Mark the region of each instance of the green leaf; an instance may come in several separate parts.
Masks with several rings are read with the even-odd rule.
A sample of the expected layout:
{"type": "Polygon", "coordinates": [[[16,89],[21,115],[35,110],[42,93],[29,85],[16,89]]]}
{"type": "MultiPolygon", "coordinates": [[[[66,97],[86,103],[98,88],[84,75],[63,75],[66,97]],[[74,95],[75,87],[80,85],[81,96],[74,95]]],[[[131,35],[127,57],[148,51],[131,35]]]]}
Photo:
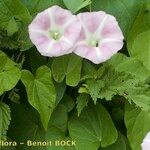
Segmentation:
{"type": "Polygon", "coordinates": [[[24,51],[30,49],[32,46],[33,48],[33,43],[31,41],[29,37],[28,28],[28,24],[22,24],[24,25],[20,26],[17,36],[17,39],[16,40],[18,44],[18,47],[16,47],[20,49],[20,51],[24,51]]]}
{"type": "Polygon", "coordinates": [[[135,21],[129,34],[129,36],[127,40],[127,44],[128,50],[130,55],[137,58],[150,70],[150,29],[150,13],[149,15],[150,7],[150,3],[146,3],[141,9],[135,21]]]}
{"type": "Polygon", "coordinates": [[[98,98],[102,99],[105,98],[107,100],[111,100],[113,97],[114,96],[118,94],[123,95],[123,94],[126,90],[127,89],[133,84],[134,86],[136,83],[136,79],[135,81],[133,80],[132,82],[133,77],[129,75],[122,72],[118,72],[114,71],[111,67],[107,67],[106,66],[105,71],[101,79],[97,80],[93,79],[87,81],[86,83],[86,87],[94,102],[96,103],[96,102],[98,98]]]}
{"type": "Polygon", "coordinates": [[[91,4],[91,0],[63,0],[63,1],[67,8],[73,12],[74,13],[75,13],[81,9],[91,4]]]}
{"type": "Polygon", "coordinates": [[[30,13],[29,13],[27,9],[20,1],[21,0],[4,0],[6,1],[1,0],[0,3],[0,18],[1,22],[0,23],[0,27],[4,28],[6,29],[8,25],[8,24],[12,18],[15,18],[25,23],[30,21],[31,19],[30,13]]]}
{"type": "Polygon", "coordinates": [[[105,148],[100,148],[100,150],[130,150],[129,146],[125,137],[123,137],[125,136],[121,134],[121,133],[119,133],[117,141],[113,144],[105,148]]]}
{"type": "Polygon", "coordinates": [[[56,107],[62,99],[65,93],[66,89],[66,85],[63,81],[62,83],[57,83],[55,87],[56,87],[56,107]]]}
{"type": "Polygon", "coordinates": [[[131,87],[129,88],[127,93],[125,94],[128,94],[124,97],[129,100],[129,102],[133,101],[135,104],[143,110],[147,112],[149,112],[150,108],[150,95],[149,86],[147,87],[142,87],[136,88],[132,87],[134,88],[131,87]]]}
{"type": "Polygon", "coordinates": [[[30,57],[30,65],[31,69],[34,74],[36,73],[36,71],[40,66],[48,64],[47,63],[47,58],[42,56],[37,50],[36,48],[32,48],[30,51],[29,55],[30,57]]]}
{"type": "Polygon", "coordinates": [[[54,59],[53,63],[52,64],[52,72],[54,80],[58,82],[62,82],[64,79],[66,75],[67,68],[69,60],[69,55],[65,55],[54,59]]]}
{"type": "Polygon", "coordinates": [[[2,102],[0,102],[0,140],[2,140],[6,139],[7,133],[8,128],[10,123],[11,118],[10,114],[10,110],[9,106],[2,102]]]}
{"type": "Polygon", "coordinates": [[[0,48],[3,49],[18,49],[19,45],[18,47],[18,44],[16,40],[14,40],[14,36],[8,37],[6,30],[1,30],[0,28],[0,48]]]}
{"type": "MultiPolygon", "coordinates": [[[[88,81],[87,82],[87,87],[88,91],[92,98],[95,104],[96,104],[97,100],[97,98],[101,98],[99,97],[100,91],[100,89],[105,88],[105,83],[101,80],[96,80],[98,81],[94,80],[90,80],[88,81]]],[[[109,99],[111,98],[107,98],[105,99],[109,99]]],[[[103,96],[106,97],[108,96],[103,96]]],[[[109,92],[108,94],[110,94],[109,92]]],[[[101,96],[102,98],[102,95],[101,96]]]]}
{"type": "Polygon", "coordinates": [[[0,48],[9,49],[14,49],[18,50],[19,49],[20,51],[24,51],[30,49],[32,46],[33,48],[33,45],[29,37],[28,32],[28,24],[20,24],[19,29],[18,27],[18,32],[14,34],[13,34],[10,38],[7,34],[5,30],[0,30],[0,35],[1,33],[0,40],[0,48]]]}
{"type": "Polygon", "coordinates": [[[7,28],[7,32],[8,36],[11,36],[18,31],[18,27],[16,22],[14,18],[12,18],[9,22],[7,28]]]}
{"type": "Polygon", "coordinates": [[[62,82],[66,76],[66,84],[70,86],[77,86],[80,80],[81,72],[82,63],[82,59],[78,56],[73,54],[71,56],[69,55],[62,56],[54,59],[53,63],[52,64],[52,73],[55,80],[56,81],[58,82],[62,82]]]}
{"type": "Polygon", "coordinates": [[[27,106],[23,104],[19,104],[12,103],[10,107],[11,109],[11,113],[12,119],[8,133],[8,135],[11,139],[15,139],[15,141],[19,142],[23,142],[25,143],[24,145],[18,144],[17,150],[18,149],[24,150],[29,149],[29,150],[31,149],[33,150],[34,148],[38,150],[45,150],[45,148],[43,147],[27,147],[26,142],[29,140],[38,141],[44,141],[45,139],[45,132],[42,125],[41,124],[39,116],[37,112],[37,111],[30,106],[27,106]]]}
{"type": "Polygon", "coordinates": [[[68,112],[69,112],[74,108],[75,104],[75,103],[72,98],[73,97],[68,96],[70,95],[65,94],[60,103],[61,104],[65,106],[68,112]]]}
{"type": "Polygon", "coordinates": [[[21,73],[18,67],[17,68],[17,64],[11,60],[6,56],[6,54],[1,51],[0,52],[0,63],[1,61],[0,66],[0,86],[1,84],[0,89],[0,95],[1,95],[6,91],[8,91],[15,87],[19,80],[20,80],[21,74],[21,73]]]}
{"type": "Polygon", "coordinates": [[[42,11],[54,5],[64,6],[63,1],[61,0],[36,0],[32,1],[26,0],[21,0],[24,5],[26,5],[26,6],[32,15],[38,14],[37,13],[42,11]]]}
{"type": "MultiPolygon", "coordinates": [[[[128,46],[130,54],[130,55],[140,60],[144,64],[146,68],[150,70],[150,30],[143,32],[137,35],[133,41],[132,42],[131,46],[132,47],[128,46]]],[[[131,41],[132,40],[130,40],[129,45],[131,41]]]]}
{"type": "Polygon", "coordinates": [[[22,104],[20,105],[14,104],[11,105],[12,115],[12,119],[10,128],[8,133],[9,137],[10,137],[19,143],[22,142],[24,142],[25,144],[23,145],[18,145],[17,149],[25,150],[29,149],[30,150],[46,150],[44,149],[51,150],[73,150],[73,147],[69,147],[71,148],[64,146],[65,147],[59,146],[55,146],[55,145],[54,141],[59,140],[67,140],[66,133],[67,121],[68,115],[65,106],[61,105],[60,105],[56,108],[52,114],[49,124],[47,132],[45,132],[42,125],[41,124],[40,119],[38,113],[34,109],[29,106],[24,105],[22,104]],[[38,141],[42,142],[47,141],[52,141],[52,146],[44,146],[46,147],[40,146],[30,146],[32,147],[27,146],[26,143],[29,140],[34,141],[38,141]]]}
{"type": "Polygon", "coordinates": [[[14,89],[16,88],[12,89],[9,93],[8,91],[8,99],[15,103],[18,103],[19,105],[20,101],[20,95],[18,93],[18,89],[14,89]]]}
{"type": "Polygon", "coordinates": [[[94,75],[95,71],[96,71],[95,67],[92,63],[85,59],[83,61],[83,75],[88,75],[86,74],[90,75],[94,75]]]}
{"type": "Polygon", "coordinates": [[[66,75],[66,84],[72,86],[77,86],[79,81],[80,81],[81,72],[82,64],[82,58],[76,55],[71,55],[71,56],[68,63],[66,75]]]}
{"type": "Polygon", "coordinates": [[[82,68],[82,76],[80,80],[80,82],[81,82],[87,79],[93,78],[94,74],[95,74],[96,70],[95,66],[90,62],[85,59],[83,59],[82,68]]]}
{"type": "MultiPolygon", "coordinates": [[[[57,107],[56,108],[53,114],[52,115],[49,125],[49,126],[53,126],[57,127],[61,131],[65,133],[67,130],[67,123],[68,117],[67,112],[68,112],[66,107],[63,105],[61,104],[57,107]]],[[[48,131],[47,133],[49,134],[48,131]]]]}
{"type": "Polygon", "coordinates": [[[130,43],[130,40],[133,40],[138,34],[143,32],[149,30],[150,25],[149,22],[150,24],[149,20],[150,14],[149,15],[150,7],[150,1],[147,2],[145,2],[140,8],[139,14],[138,12],[137,16],[136,19],[135,19],[130,32],[129,34],[129,38],[128,42],[130,43]]]}
{"type": "Polygon", "coordinates": [[[150,110],[150,97],[149,86],[146,82],[149,77],[150,73],[143,65],[143,64],[136,59],[127,57],[121,54],[117,54],[108,61],[101,67],[98,70],[98,72],[93,78],[86,81],[86,84],[83,84],[85,89],[91,96],[95,103],[99,97],[101,99],[111,100],[115,95],[119,95],[125,97],[129,102],[133,101],[136,105],[142,108],[143,110],[148,111],[150,110]],[[101,76],[97,76],[97,74],[99,74],[99,72],[102,72],[101,76]],[[95,79],[95,76],[99,77],[95,79]]]}
{"type": "Polygon", "coordinates": [[[130,57],[128,57],[120,53],[119,53],[115,55],[108,61],[107,61],[106,65],[110,65],[110,66],[114,67],[115,71],[120,72],[124,72],[128,74],[131,74],[135,76],[140,80],[143,81],[149,78],[150,76],[150,71],[147,69],[145,67],[138,59],[130,57]]]}
{"type": "Polygon", "coordinates": [[[50,121],[48,130],[46,134],[45,135],[46,140],[51,141],[49,140],[53,141],[52,146],[47,147],[47,150],[75,150],[74,147],[75,146],[60,146],[62,145],[56,146],[54,143],[56,140],[63,141],[61,140],[66,141],[70,140],[73,141],[69,138],[71,137],[66,137],[67,131],[67,126],[68,116],[66,107],[62,105],[59,105],[53,113],[50,121]]]}
{"type": "Polygon", "coordinates": [[[122,29],[125,36],[127,39],[128,34],[133,23],[137,15],[140,8],[141,4],[143,4],[145,0],[140,1],[134,0],[92,0],[92,10],[94,11],[98,11],[102,10],[107,12],[108,13],[109,13],[116,17],[117,21],[118,21],[121,28],[122,29]]]}
{"type": "Polygon", "coordinates": [[[3,1],[0,1],[0,21],[1,19],[0,25],[0,29],[4,30],[0,32],[2,32],[2,33],[0,37],[0,47],[3,48],[15,49],[19,49],[22,51],[26,50],[32,47],[33,45],[30,40],[29,38],[28,31],[28,25],[31,21],[32,18],[28,10],[23,3],[19,0],[7,0],[3,1]],[[5,30],[7,30],[7,34],[5,34],[5,30]],[[12,37],[7,37],[10,36],[12,37]]]}
{"type": "Polygon", "coordinates": [[[93,105],[90,105],[83,110],[80,116],[81,117],[75,117],[70,120],[69,125],[69,132],[72,139],[76,141],[76,149],[81,150],[96,150],[100,147],[98,146],[104,147],[108,147],[106,146],[113,144],[117,139],[117,135],[118,137],[117,131],[113,123],[109,114],[105,108],[100,104],[95,105],[91,104],[93,105]]]}
{"type": "Polygon", "coordinates": [[[82,111],[88,104],[89,99],[90,99],[89,95],[85,94],[81,94],[77,97],[77,102],[76,100],[77,107],[78,115],[79,117],[82,111]]]}
{"type": "Polygon", "coordinates": [[[22,73],[21,81],[22,81],[26,88],[28,99],[29,103],[39,112],[41,119],[42,122],[45,129],[46,131],[47,129],[48,123],[51,115],[55,107],[56,94],[52,79],[51,78],[51,71],[48,67],[44,66],[41,67],[37,69],[35,77],[32,74],[32,73],[27,70],[23,70],[22,73]]]}
{"type": "Polygon", "coordinates": [[[127,134],[132,150],[141,150],[141,144],[143,140],[146,135],[150,130],[150,125],[149,127],[150,121],[150,117],[148,112],[142,111],[138,108],[133,106],[133,105],[126,104],[125,107],[125,124],[127,128],[127,134]]]}

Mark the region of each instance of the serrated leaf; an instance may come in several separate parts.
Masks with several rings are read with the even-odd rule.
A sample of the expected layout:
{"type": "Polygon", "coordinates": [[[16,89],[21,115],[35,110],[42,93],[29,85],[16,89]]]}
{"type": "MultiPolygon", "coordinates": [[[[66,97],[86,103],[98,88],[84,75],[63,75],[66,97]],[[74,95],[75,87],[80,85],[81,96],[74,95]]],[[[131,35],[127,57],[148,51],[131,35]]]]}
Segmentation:
{"type": "Polygon", "coordinates": [[[7,35],[6,35],[2,33],[0,39],[0,47],[3,48],[8,49],[6,48],[13,49],[21,49],[21,51],[27,50],[28,49],[32,47],[33,45],[29,39],[27,27],[29,22],[31,21],[32,17],[29,12],[27,8],[23,4],[20,0],[7,0],[3,1],[4,0],[0,1],[0,21],[1,19],[0,25],[0,29],[7,30],[7,35]],[[9,37],[10,36],[12,37],[9,37]]]}
{"type": "Polygon", "coordinates": [[[66,76],[66,84],[70,86],[77,86],[78,82],[79,84],[81,74],[82,60],[83,59],[78,56],[73,54],[70,55],[72,56],[68,55],[62,56],[54,59],[54,60],[52,64],[52,73],[55,80],[55,81],[60,82],[62,82],[66,76]]]}
{"type": "Polygon", "coordinates": [[[18,103],[19,105],[20,101],[20,95],[18,94],[18,90],[14,89],[12,89],[8,94],[8,99],[15,103],[18,103]]]}
{"type": "Polygon", "coordinates": [[[16,40],[18,44],[18,49],[19,47],[20,51],[25,51],[31,48],[32,46],[33,48],[33,43],[31,41],[29,37],[28,29],[28,25],[24,24],[22,26],[21,25],[17,35],[17,39],[16,40]]]}
{"type": "Polygon", "coordinates": [[[2,102],[0,102],[0,140],[5,140],[7,135],[6,136],[8,128],[10,123],[11,118],[10,114],[10,110],[9,106],[2,102]]]}
{"type": "MultiPolygon", "coordinates": [[[[131,82],[133,78],[131,75],[126,74],[122,72],[118,72],[114,71],[111,67],[106,67],[103,76],[98,80],[92,79],[87,81],[87,88],[95,104],[98,98],[102,99],[105,98],[107,100],[111,100],[113,97],[114,96],[121,93],[121,94],[127,89],[131,86],[132,83],[131,82]]],[[[136,84],[136,80],[134,81],[135,83],[133,84],[136,84]]]]}
{"type": "Polygon", "coordinates": [[[18,27],[16,22],[14,18],[13,18],[8,22],[7,29],[6,28],[8,36],[11,36],[18,31],[18,27]]]}
{"type": "Polygon", "coordinates": [[[6,1],[1,0],[0,3],[0,18],[1,22],[0,23],[0,27],[4,28],[6,29],[9,22],[12,18],[15,18],[25,23],[30,21],[31,19],[31,18],[30,14],[25,6],[18,0],[4,0],[6,1]]]}
{"type": "Polygon", "coordinates": [[[146,82],[149,78],[150,73],[149,72],[144,66],[143,64],[136,59],[127,57],[121,54],[117,54],[117,55],[113,57],[110,60],[103,64],[103,66],[98,69],[98,73],[91,79],[87,80],[85,85],[84,85],[86,89],[91,96],[95,103],[96,103],[97,99],[101,99],[112,100],[112,99],[115,95],[119,95],[125,97],[129,102],[133,101],[137,106],[142,108],[143,110],[148,111],[150,110],[150,96],[149,87],[150,87],[146,82]],[[104,73],[97,79],[94,77],[100,72],[104,73]]]}
{"type": "Polygon", "coordinates": [[[149,86],[146,87],[142,86],[144,87],[140,86],[142,87],[130,87],[127,92],[127,94],[126,92],[124,96],[127,100],[128,99],[129,102],[133,101],[136,105],[137,106],[141,108],[143,110],[149,112],[150,108],[150,95],[149,86]]]}
{"type": "Polygon", "coordinates": [[[81,150],[97,150],[101,144],[101,147],[108,147],[106,146],[113,144],[117,139],[117,135],[118,137],[117,131],[113,123],[109,114],[105,108],[100,104],[94,105],[92,104],[85,108],[80,116],[81,117],[74,117],[70,120],[69,125],[69,132],[72,139],[76,141],[76,149],[81,150]]]}
{"type": "Polygon", "coordinates": [[[29,37],[28,30],[28,25],[26,24],[20,24],[19,29],[18,27],[18,32],[14,34],[13,34],[10,38],[7,34],[5,30],[0,30],[0,48],[8,49],[12,49],[10,50],[14,49],[18,50],[19,49],[20,51],[24,51],[30,49],[32,46],[33,48],[33,45],[29,37]]]}
{"type": "Polygon", "coordinates": [[[142,111],[138,108],[132,105],[126,104],[125,109],[125,124],[127,128],[127,134],[130,144],[132,148],[132,150],[141,150],[141,144],[143,140],[146,135],[150,130],[150,125],[149,127],[150,121],[150,116],[148,112],[142,111]]]}
{"type": "Polygon", "coordinates": [[[53,82],[51,78],[51,71],[48,67],[44,66],[41,67],[37,69],[35,77],[33,75],[30,71],[26,70],[23,70],[22,73],[21,81],[22,81],[26,88],[28,99],[29,103],[39,112],[41,119],[42,122],[45,129],[46,131],[47,129],[48,123],[51,115],[55,107],[56,95],[55,88],[53,84],[53,82]]]}
{"type": "Polygon", "coordinates": [[[6,56],[6,54],[1,51],[0,52],[0,63],[1,61],[0,66],[0,86],[1,84],[0,89],[0,95],[2,95],[5,91],[9,91],[10,90],[14,87],[15,87],[19,80],[20,80],[21,74],[21,73],[18,67],[17,68],[17,64],[11,60],[6,56]]]}
{"type": "Polygon", "coordinates": [[[138,59],[130,57],[128,57],[120,53],[117,53],[119,54],[113,56],[106,64],[107,64],[114,67],[114,69],[118,72],[123,72],[131,74],[137,77],[138,78],[140,79],[138,80],[143,80],[141,81],[148,79],[150,76],[150,71],[147,69],[145,67],[138,59]]]}
{"type": "Polygon", "coordinates": [[[91,4],[91,0],[63,0],[63,1],[67,8],[73,12],[74,13],[75,13],[81,9],[91,4]]]}
{"type": "Polygon", "coordinates": [[[96,104],[97,100],[98,97],[99,99],[100,89],[101,89],[105,87],[105,83],[101,80],[96,80],[98,81],[94,80],[88,80],[87,83],[87,87],[88,91],[92,98],[95,104],[96,104]]]}
{"type": "Polygon", "coordinates": [[[13,36],[9,37],[8,36],[6,31],[5,30],[1,30],[0,28],[0,48],[3,49],[18,49],[19,46],[17,41],[13,39],[15,38],[13,36]]]}
{"type": "Polygon", "coordinates": [[[87,105],[90,98],[89,95],[85,94],[80,94],[77,98],[76,104],[77,104],[78,117],[79,115],[80,117],[80,115],[82,111],[87,105]]]}

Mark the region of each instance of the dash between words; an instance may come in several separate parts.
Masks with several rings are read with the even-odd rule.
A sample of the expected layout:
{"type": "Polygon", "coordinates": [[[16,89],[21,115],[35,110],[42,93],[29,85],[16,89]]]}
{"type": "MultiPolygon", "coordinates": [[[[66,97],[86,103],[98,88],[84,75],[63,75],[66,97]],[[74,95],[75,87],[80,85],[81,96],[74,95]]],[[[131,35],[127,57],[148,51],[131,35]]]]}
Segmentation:
{"type": "Polygon", "coordinates": [[[71,140],[63,140],[47,141],[36,141],[28,140],[25,142],[8,141],[6,141],[0,140],[0,146],[3,147],[15,147],[19,145],[25,145],[29,147],[39,147],[54,146],[67,146],[71,147],[72,146],[76,146],[76,142],[71,140]]]}

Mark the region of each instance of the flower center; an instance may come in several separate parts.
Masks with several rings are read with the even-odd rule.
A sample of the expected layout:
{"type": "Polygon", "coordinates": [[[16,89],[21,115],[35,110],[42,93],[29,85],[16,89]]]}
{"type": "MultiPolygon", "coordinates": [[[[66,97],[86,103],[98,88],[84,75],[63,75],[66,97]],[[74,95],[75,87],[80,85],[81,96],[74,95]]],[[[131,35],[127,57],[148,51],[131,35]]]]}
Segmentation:
{"type": "Polygon", "coordinates": [[[94,39],[93,39],[89,41],[90,46],[94,47],[98,47],[99,45],[99,41],[94,39]]]}
{"type": "Polygon", "coordinates": [[[55,40],[59,40],[61,36],[60,32],[58,31],[50,31],[50,37],[54,39],[55,40]]]}

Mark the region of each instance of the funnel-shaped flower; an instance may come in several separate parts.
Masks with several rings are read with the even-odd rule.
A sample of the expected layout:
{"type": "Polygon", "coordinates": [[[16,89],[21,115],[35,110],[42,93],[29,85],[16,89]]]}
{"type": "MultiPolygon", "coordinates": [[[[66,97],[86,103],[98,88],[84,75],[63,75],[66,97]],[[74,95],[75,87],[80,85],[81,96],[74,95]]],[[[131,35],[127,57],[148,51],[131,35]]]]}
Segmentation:
{"type": "Polygon", "coordinates": [[[149,132],[144,139],[142,145],[141,143],[142,149],[143,150],[150,150],[150,132],[149,132]]]}
{"type": "Polygon", "coordinates": [[[79,21],[77,20],[76,16],[72,15],[70,11],[66,10],[63,9],[58,6],[51,6],[53,7],[49,8],[42,12],[37,15],[29,26],[29,34],[30,38],[33,43],[37,48],[40,53],[45,56],[51,57],[55,56],[59,56],[70,53],[73,51],[73,47],[77,40],[79,36],[81,30],[81,26],[79,21]]]}
{"type": "Polygon", "coordinates": [[[76,54],[89,60],[96,64],[98,64],[107,60],[119,50],[123,47],[123,38],[124,38],[121,30],[116,20],[113,16],[109,15],[102,11],[99,11],[99,12],[81,13],[77,16],[80,21],[82,25],[81,34],[80,32],[80,37],[76,45],[76,47],[74,51],[76,54]]]}

